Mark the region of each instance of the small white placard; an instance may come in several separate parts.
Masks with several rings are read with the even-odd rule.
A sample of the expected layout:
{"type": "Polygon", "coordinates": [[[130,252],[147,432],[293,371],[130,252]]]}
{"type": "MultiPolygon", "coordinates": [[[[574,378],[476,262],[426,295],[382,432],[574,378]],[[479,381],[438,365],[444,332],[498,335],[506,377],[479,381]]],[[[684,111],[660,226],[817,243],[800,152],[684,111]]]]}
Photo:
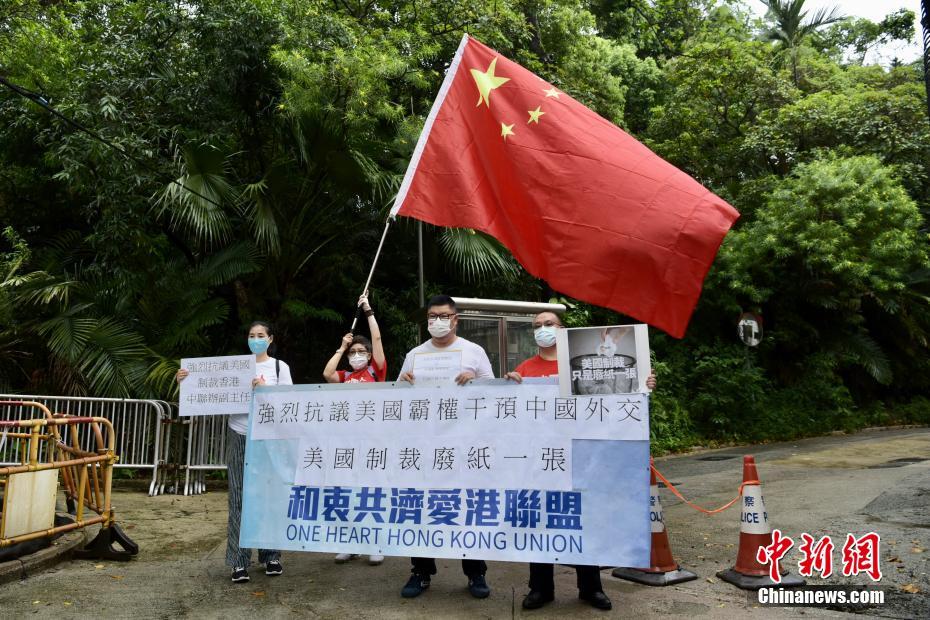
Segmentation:
{"type": "Polygon", "coordinates": [[[416,385],[420,387],[433,386],[444,386],[453,385],[457,376],[462,372],[462,350],[452,350],[443,352],[427,353],[414,353],[413,367],[412,371],[415,379],[416,385]]]}
{"type": "Polygon", "coordinates": [[[245,414],[249,413],[252,396],[252,380],[255,376],[255,356],[251,355],[193,358],[185,358],[181,360],[181,367],[190,373],[180,384],[179,409],[179,416],[245,414]]]}

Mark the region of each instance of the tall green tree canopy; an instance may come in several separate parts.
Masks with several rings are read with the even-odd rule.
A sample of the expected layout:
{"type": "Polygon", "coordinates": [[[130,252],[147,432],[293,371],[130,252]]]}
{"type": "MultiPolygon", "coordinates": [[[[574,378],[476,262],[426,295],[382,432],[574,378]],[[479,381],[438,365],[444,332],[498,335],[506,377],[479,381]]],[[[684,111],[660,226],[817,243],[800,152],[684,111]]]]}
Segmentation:
{"type": "MultiPolygon", "coordinates": [[[[930,206],[930,133],[921,65],[869,65],[870,50],[914,35],[907,13],[892,13],[879,23],[807,9],[803,0],[771,0],[767,16],[753,17],[740,2],[724,0],[400,0],[383,3],[306,0],[11,0],[0,7],[0,76],[35,93],[56,110],[98,134],[96,138],[5,88],[0,98],[0,389],[107,396],[170,396],[178,357],[242,352],[247,322],[265,318],[277,323],[279,347],[300,381],[318,381],[327,355],[349,324],[393,195],[462,32],[476,36],[614,122],[731,202],[742,214],[709,277],[687,338],[676,342],[658,333],[652,337],[663,389],[654,398],[653,427],[665,447],[693,432],[721,438],[748,434],[741,418],[754,410],[763,435],[793,411],[805,412],[797,433],[868,422],[865,412],[912,400],[927,391],[930,302],[927,223],[930,206]],[[745,352],[733,337],[735,318],[746,309],[763,313],[767,336],[758,351],[745,352]]],[[[427,290],[471,296],[547,300],[560,294],[527,275],[495,240],[474,232],[426,228],[423,233],[427,290]]],[[[372,299],[384,328],[389,361],[393,365],[416,340],[416,226],[401,220],[393,226],[373,284],[372,299]]],[[[602,324],[630,319],[574,302],[568,324],[602,324]]]]}

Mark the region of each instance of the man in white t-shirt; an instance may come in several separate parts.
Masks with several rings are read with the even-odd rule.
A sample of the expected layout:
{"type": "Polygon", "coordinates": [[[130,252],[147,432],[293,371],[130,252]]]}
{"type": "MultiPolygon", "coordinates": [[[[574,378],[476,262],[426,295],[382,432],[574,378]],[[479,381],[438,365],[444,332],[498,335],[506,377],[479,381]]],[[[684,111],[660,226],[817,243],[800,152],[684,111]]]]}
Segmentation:
{"type": "MultiPolygon", "coordinates": [[[[455,334],[458,321],[455,301],[447,295],[438,295],[431,298],[427,305],[428,330],[432,338],[408,352],[400,373],[399,380],[415,383],[414,365],[415,355],[419,353],[438,353],[461,352],[461,368],[450,368],[449,380],[453,380],[459,385],[463,385],[475,379],[495,378],[488,356],[482,347],[455,334]]],[[[432,575],[436,574],[436,564],[434,558],[412,558],[412,575],[400,593],[406,598],[416,597],[429,587],[432,575]]],[[[475,598],[486,598],[491,593],[484,576],[488,567],[483,560],[462,559],[462,570],[468,578],[468,590],[475,598]]]]}
{"type": "Polygon", "coordinates": [[[446,295],[436,295],[430,299],[427,310],[428,328],[431,339],[410,350],[406,356],[398,379],[415,383],[414,368],[415,355],[423,353],[434,353],[461,352],[462,363],[458,374],[450,378],[458,384],[463,385],[474,379],[495,378],[486,351],[479,345],[456,335],[458,321],[455,303],[452,298],[446,295]]]}

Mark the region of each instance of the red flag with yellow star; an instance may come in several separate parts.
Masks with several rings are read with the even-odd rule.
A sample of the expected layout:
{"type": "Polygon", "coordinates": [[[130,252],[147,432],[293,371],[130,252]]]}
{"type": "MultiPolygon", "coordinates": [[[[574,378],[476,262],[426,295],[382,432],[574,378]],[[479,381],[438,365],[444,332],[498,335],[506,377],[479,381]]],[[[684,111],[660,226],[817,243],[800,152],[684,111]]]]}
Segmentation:
{"type": "Polygon", "coordinates": [[[731,206],[626,133],[521,66],[465,34],[421,134],[392,211],[440,226],[478,229],[498,239],[531,274],[546,281],[555,290],[592,304],[608,307],[682,337],[699,296],[704,279],[724,237],[739,215],[731,206]]]}

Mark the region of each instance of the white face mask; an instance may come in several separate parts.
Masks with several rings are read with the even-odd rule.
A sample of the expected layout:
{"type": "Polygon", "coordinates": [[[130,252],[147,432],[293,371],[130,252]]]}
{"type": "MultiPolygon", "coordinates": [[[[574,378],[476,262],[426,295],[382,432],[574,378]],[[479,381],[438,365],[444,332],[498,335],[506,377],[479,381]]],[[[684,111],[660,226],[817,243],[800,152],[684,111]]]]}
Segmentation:
{"type": "Polygon", "coordinates": [[[359,353],[360,354],[353,354],[348,357],[349,365],[355,370],[359,370],[365,368],[368,364],[367,355],[359,353]]]}
{"type": "Polygon", "coordinates": [[[544,326],[534,330],[534,339],[538,346],[545,348],[551,347],[556,344],[556,327],[544,326]]]}
{"type": "Polygon", "coordinates": [[[449,319],[436,319],[428,322],[428,330],[431,336],[438,338],[444,337],[451,332],[451,318],[449,319]]]}

